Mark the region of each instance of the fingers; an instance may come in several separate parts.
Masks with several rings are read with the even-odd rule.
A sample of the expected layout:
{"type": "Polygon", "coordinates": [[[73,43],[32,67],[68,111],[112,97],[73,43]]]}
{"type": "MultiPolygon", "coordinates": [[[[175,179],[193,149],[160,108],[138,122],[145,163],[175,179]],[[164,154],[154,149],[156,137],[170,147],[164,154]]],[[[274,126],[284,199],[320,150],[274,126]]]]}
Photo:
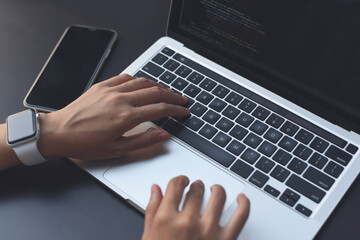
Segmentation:
{"type": "Polygon", "coordinates": [[[134,116],[134,124],[138,124],[145,121],[150,121],[166,117],[173,116],[173,117],[178,116],[187,116],[190,114],[190,110],[186,108],[181,106],[164,103],[156,103],[158,104],[153,104],[144,106],[142,107],[138,107],[136,110],[136,116],[134,116]]]}
{"type": "Polygon", "coordinates": [[[153,222],[153,219],[160,205],[163,198],[163,196],[160,188],[158,185],[154,184],[151,188],[151,197],[148,205],[146,209],[145,220],[145,225],[148,226],[153,222]]]}
{"type": "Polygon", "coordinates": [[[166,91],[171,91],[171,90],[162,85],[158,84],[154,81],[144,78],[140,78],[136,79],[132,79],[131,81],[128,81],[120,85],[116,86],[116,90],[123,93],[126,92],[130,92],[142,89],[144,89],[157,86],[161,88],[168,90],[166,91]]]}
{"type": "Polygon", "coordinates": [[[118,75],[111,78],[100,83],[103,84],[106,86],[111,87],[116,86],[122,84],[126,82],[134,79],[133,77],[127,74],[120,74],[122,75],[118,75]]]}
{"type": "Polygon", "coordinates": [[[221,186],[216,184],[211,187],[211,195],[202,217],[205,221],[211,221],[209,224],[213,227],[218,227],[221,216],[225,202],[226,198],[226,194],[224,188],[221,186]]]}
{"type": "Polygon", "coordinates": [[[182,198],[185,187],[189,184],[189,179],[185,176],[179,176],[177,177],[172,179],[169,183],[167,187],[165,195],[163,201],[163,206],[167,209],[178,211],[178,208],[182,198]]]}
{"type": "Polygon", "coordinates": [[[142,89],[132,92],[132,93],[129,97],[129,102],[134,106],[141,106],[156,103],[163,102],[171,104],[181,105],[185,105],[188,101],[186,97],[174,93],[165,88],[159,87],[160,86],[156,86],[150,88],[142,89]]]}
{"type": "Polygon", "coordinates": [[[186,212],[190,214],[190,215],[194,215],[195,217],[199,217],[200,213],[200,208],[203,200],[204,186],[203,182],[199,180],[198,180],[191,184],[191,185],[190,189],[187,194],[183,208],[183,212],[186,212]]]}
{"type": "Polygon", "coordinates": [[[225,239],[236,239],[244,225],[249,215],[250,203],[246,196],[244,194],[240,194],[237,198],[238,204],[238,206],[233,215],[227,224],[223,229],[223,235],[225,239]]]}

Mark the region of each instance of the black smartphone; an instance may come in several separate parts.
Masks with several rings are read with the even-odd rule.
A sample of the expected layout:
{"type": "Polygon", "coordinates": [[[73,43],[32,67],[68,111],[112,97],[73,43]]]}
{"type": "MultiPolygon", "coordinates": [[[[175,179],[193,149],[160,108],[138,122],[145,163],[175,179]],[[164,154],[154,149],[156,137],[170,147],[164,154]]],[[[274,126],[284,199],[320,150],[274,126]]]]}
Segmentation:
{"type": "Polygon", "coordinates": [[[44,66],[35,81],[24,100],[24,106],[48,112],[58,110],[66,106],[77,98],[92,85],[98,73],[109,54],[116,39],[117,35],[114,30],[98,28],[86,26],[75,25],[67,28],[61,37],[44,66]]]}

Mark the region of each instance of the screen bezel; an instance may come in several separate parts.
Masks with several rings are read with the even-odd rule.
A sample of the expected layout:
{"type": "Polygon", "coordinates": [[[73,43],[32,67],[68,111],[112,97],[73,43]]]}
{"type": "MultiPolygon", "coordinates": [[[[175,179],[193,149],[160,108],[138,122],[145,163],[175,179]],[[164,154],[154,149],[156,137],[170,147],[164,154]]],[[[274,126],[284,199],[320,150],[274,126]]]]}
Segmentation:
{"type": "Polygon", "coordinates": [[[40,72],[36,78],[33,84],[26,95],[23,101],[24,106],[28,108],[32,108],[39,111],[48,112],[52,112],[60,109],[56,109],[48,107],[44,104],[42,106],[28,102],[28,97],[31,93],[37,82],[40,78],[54,54],[60,45],[66,35],[71,28],[84,28],[92,31],[96,31],[98,30],[111,32],[112,36],[104,52],[101,57],[97,66],[94,70],[94,72],[87,85],[84,90],[84,92],[88,90],[97,78],[98,74],[110,52],[117,38],[117,34],[115,30],[103,28],[89,26],[81,25],[74,25],[67,27],[55,46],[40,72]]]}
{"type": "Polygon", "coordinates": [[[219,51],[210,44],[195,37],[189,33],[179,28],[177,25],[181,12],[181,8],[183,0],[172,0],[170,13],[168,19],[167,36],[173,38],[182,43],[187,47],[199,54],[225,67],[273,92],[290,101],[324,118],[329,121],[346,129],[360,133],[360,118],[350,112],[338,106],[333,105],[324,99],[317,95],[309,92],[303,92],[299,93],[299,88],[285,81],[281,81],[274,75],[261,69],[255,65],[245,61],[244,59],[238,59],[224,52],[219,51]]]}

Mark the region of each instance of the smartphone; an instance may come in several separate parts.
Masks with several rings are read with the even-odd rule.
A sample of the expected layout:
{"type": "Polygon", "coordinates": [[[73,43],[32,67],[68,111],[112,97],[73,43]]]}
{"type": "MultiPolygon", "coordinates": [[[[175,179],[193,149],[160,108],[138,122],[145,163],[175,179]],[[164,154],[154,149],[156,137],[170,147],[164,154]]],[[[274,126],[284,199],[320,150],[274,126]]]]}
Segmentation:
{"type": "Polygon", "coordinates": [[[98,28],[87,26],[74,25],[67,28],[61,37],[26,96],[23,103],[27,107],[34,108],[43,111],[49,112],[58,110],[66,106],[77,98],[91,86],[96,78],[98,73],[109,54],[118,36],[114,30],[98,28]]]}

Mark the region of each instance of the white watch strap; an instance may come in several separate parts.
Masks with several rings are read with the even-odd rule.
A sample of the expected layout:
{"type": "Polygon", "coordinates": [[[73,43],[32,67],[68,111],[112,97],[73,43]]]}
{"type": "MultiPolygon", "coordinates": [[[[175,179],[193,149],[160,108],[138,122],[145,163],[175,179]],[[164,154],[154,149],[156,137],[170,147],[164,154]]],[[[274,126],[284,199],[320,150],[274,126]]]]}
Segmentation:
{"type": "Polygon", "coordinates": [[[38,149],[37,142],[38,141],[33,141],[19,146],[13,147],[13,149],[22,163],[28,166],[39,164],[47,161],[41,154],[38,149]]]}

